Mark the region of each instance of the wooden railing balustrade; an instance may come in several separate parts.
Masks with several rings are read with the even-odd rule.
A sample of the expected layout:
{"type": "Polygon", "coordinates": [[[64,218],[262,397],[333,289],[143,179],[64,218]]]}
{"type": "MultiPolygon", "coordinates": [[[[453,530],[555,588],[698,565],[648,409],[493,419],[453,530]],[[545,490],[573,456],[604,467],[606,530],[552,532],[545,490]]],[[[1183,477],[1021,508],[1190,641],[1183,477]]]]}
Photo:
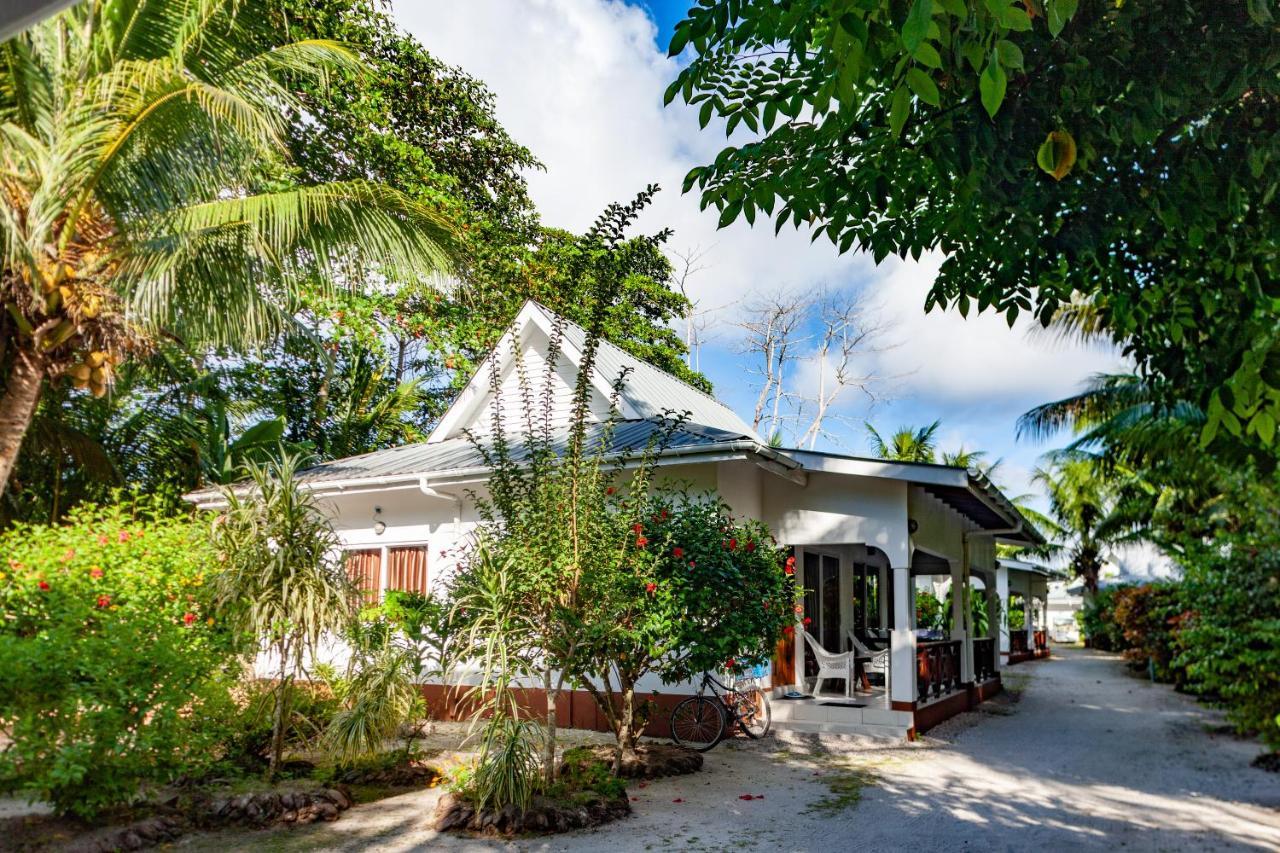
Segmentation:
{"type": "Polygon", "coordinates": [[[973,639],[974,670],[975,681],[980,683],[994,677],[996,673],[996,642],[994,638],[987,637],[973,639]]]}
{"type": "Polygon", "coordinates": [[[925,701],[931,698],[936,698],[959,687],[961,675],[960,657],[961,653],[961,640],[922,642],[917,645],[917,661],[918,701],[925,701]]]}
{"type": "Polygon", "coordinates": [[[1047,650],[1047,635],[1045,630],[1036,630],[1034,633],[1034,646],[1037,651],[1042,651],[1047,650]]]}

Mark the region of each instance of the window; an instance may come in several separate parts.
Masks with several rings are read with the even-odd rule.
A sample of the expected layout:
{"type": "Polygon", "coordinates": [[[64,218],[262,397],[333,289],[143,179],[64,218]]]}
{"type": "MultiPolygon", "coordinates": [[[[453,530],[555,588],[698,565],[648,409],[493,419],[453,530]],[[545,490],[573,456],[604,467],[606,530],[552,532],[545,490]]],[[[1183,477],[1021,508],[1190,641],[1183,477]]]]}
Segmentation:
{"type": "Polygon", "coordinates": [[[346,557],[346,569],[352,582],[360,592],[361,604],[377,604],[381,582],[381,548],[377,549],[364,549],[348,551],[346,557]]]}
{"type": "Polygon", "coordinates": [[[388,565],[387,576],[387,589],[425,594],[428,590],[427,546],[389,547],[387,554],[388,565]]]}

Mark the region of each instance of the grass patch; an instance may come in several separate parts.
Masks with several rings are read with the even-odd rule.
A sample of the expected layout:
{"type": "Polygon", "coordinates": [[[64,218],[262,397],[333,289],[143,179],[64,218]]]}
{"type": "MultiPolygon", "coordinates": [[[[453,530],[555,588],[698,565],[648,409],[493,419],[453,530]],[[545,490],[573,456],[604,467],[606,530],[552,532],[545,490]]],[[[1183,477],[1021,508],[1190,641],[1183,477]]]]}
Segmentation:
{"type": "Polygon", "coordinates": [[[865,787],[875,784],[877,780],[875,775],[867,769],[859,768],[847,768],[824,774],[820,779],[828,787],[829,793],[807,807],[803,813],[830,817],[857,806],[862,798],[862,792],[865,787]]]}

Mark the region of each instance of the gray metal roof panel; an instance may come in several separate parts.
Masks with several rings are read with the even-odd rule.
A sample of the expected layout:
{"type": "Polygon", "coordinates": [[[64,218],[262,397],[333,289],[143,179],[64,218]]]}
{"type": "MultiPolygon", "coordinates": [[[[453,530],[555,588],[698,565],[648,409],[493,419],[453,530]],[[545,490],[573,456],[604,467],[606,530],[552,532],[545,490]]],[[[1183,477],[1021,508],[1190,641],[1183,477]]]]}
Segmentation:
{"type": "MultiPolygon", "coordinates": [[[[431,474],[485,467],[484,455],[470,440],[460,438],[428,443],[416,443],[323,463],[301,472],[300,477],[307,482],[322,482],[371,478],[431,474]]],[[[656,420],[630,420],[617,423],[609,437],[608,454],[639,453],[645,450],[650,440],[656,440],[664,426],[656,420]]],[[[699,424],[687,424],[672,431],[667,441],[667,448],[685,448],[716,445],[750,437],[699,424]]],[[[517,460],[526,456],[519,436],[509,439],[512,458],[517,460]]],[[[604,425],[589,426],[587,437],[588,443],[597,442],[604,436],[604,425]]],[[[560,430],[552,437],[553,444],[559,452],[567,445],[568,430],[560,430]]]]}

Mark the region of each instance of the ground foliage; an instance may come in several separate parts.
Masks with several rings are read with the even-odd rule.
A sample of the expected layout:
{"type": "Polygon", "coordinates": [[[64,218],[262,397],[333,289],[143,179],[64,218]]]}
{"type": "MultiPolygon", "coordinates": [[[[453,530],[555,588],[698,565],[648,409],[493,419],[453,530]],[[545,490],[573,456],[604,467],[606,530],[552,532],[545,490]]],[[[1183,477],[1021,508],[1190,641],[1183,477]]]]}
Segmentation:
{"type": "Polygon", "coordinates": [[[135,799],[144,783],[163,784],[183,774],[199,774],[221,756],[222,715],[231,713],[230,689],[238,672],[237,639],[213,607],[210,570],[214,559],[206,522],[154,517],[145,504],[77,508],[61,526],[18,526],[0,536],[0,608],[7,616],[0,624],[0,718],[8,744],[0,754],[0,786],[51,803],[57,810],[88,818],[135,799]]]}
{"type": "Polygon", "coordinates": [[[1079,299],[1090,305],[1096,328],[1126,348],[1164,400],[1189,399],[1208,413],[1202,436],[1207,443],[1219,429],[1270,446],[1280,417],[1280,340],[1276,337],[1278,160],[1280,153],[1280,34],[1268,0],[1125,2],[1106,0],[824,0],[772,3],[708,0],[696,4],[673,32],[671,54],[694,53],[665,95],[697,106],[702,125],[719,116],[732,140],[711,163],[693,168],[684,184],[720,211],[720,224],[773,216],[778,226],[805,224],[844,251],[859,247],[878,259],[939,250],[947,254],[926,303],[969,311],[995,308],[1012,322],[1023,313],[1048,323],[1062,306],[1079,299]]]}

